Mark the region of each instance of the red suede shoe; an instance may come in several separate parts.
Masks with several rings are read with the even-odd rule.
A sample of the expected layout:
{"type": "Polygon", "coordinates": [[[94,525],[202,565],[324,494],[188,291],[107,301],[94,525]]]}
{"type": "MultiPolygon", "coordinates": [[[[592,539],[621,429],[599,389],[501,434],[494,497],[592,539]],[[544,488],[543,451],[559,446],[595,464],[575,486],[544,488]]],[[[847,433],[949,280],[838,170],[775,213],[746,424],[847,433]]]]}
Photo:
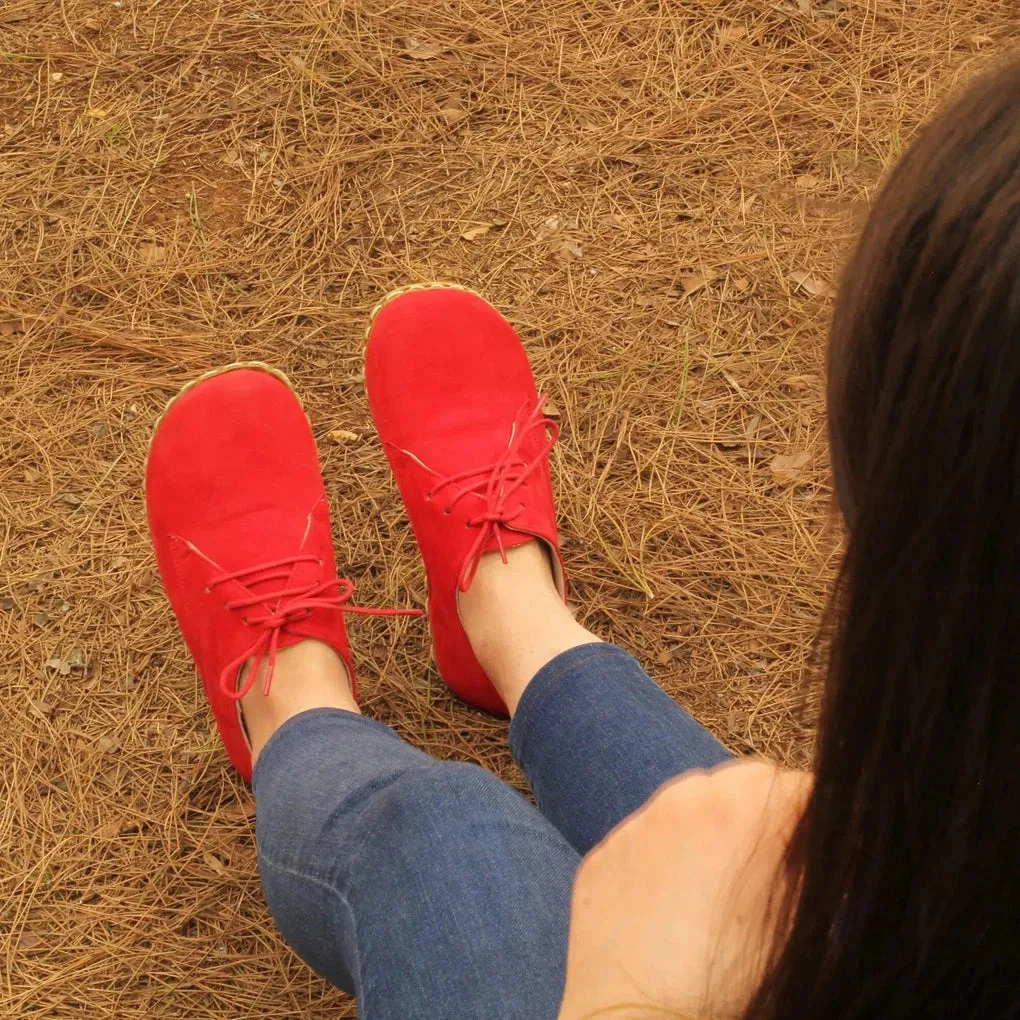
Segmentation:
{"type": "Polygon", "coordinates": [[[251,750],[243,727],[239,701],[250,689],[262,660],[268,658],[269,667],[262,691],[268,695],[277,651],[312,637],[330,645],[344,660],[356,695],[355,678],[343,617],[345,612],[419,615],[418,611],[356,609],[346,604],[354,589],[350,580],[337,578],[326,493],[311,427],[285,376],[262,364],[232,366],[191,383],[171,402],[155,430],[146,470],[146,493],[149,523],[161,577],[187,644],[193,656],[229,757],[246,781],[252,780],[251,750]],[[252,658],[256,662],[244,687],[237,686],[241,669],[252,658]]]}
{"type": "Polygon", "coordinates": [[[366,361],[366,386],[377,429],[399,487],[425,563],[429,584],[429,612],[437,665],[446,684],[465,701],[496,714],[506,714],[505,704],[476,659],[459,617],[457,594],[469,589],[481,558],[486,552],[506,550],[537,539],[547,545],[558,585],[565,598],[565,574],[560,556],[548,456],[558,434],[557,424],[545,415],[524,348],[511,325],[481,297],[462,288],[434,285],[406,288],[387,297],[372,315],[366,361]]]}

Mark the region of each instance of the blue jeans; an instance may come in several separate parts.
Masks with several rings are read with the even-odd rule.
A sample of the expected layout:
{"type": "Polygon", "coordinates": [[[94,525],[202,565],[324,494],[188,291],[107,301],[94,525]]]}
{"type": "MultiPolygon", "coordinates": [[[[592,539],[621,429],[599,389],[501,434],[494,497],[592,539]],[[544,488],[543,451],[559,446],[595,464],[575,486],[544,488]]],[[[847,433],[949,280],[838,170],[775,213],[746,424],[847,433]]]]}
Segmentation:
{"type": "Polygon", "coordinates": [[[301,957],[322,976],[358,997],[361,1020],[547,1020],[557,1015],[563,990],[572,882],[582,856],[665,781],[692,768],[707,768],[729,759],[729,753],[649,678],[630,654],[609,644],[589,644],[570,650],[546,664],[526,690],[510,728],[510,746],[534,793],[538,807],[476,764],[441,762],[404,743],[390,727],[338,708],[312,710],[290,719],[272,736],[257,761],[254,778],[259,866],[265,898],[284,936],[301,957]]]}

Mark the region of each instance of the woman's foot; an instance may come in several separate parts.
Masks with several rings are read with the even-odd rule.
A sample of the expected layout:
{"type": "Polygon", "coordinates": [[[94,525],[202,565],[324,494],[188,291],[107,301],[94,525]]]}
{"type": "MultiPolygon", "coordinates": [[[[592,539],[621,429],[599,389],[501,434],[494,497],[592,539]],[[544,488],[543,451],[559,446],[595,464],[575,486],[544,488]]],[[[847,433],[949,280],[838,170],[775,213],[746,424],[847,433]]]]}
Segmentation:
{"type": "Polygon", "coordinates": [[[146,470],[146,495],[150,528],[160,573],[187,644],[192,652],[223,741],[234,765],[246,780],[251,780],[253,757],[277,725],[300,710],[329,705],[354,710],[354,675],[343,617],[354,586],[337,578],[328,508],[315,442],[307,418],[284,377],[265,366],[237,366],[190,384],[171,404],[155,430],[146,470]],[[240,715],[243,700],[248,733],[240,715]]]}
{"type": "Polygon", "coordinates": [[[460,615],[467,636],[480,665],[492,682],[512,716],[526,687],[542,667],[558,655],[574,647],[601,640],[576,622],[555,585],[547,552],[538,544],[534,542],[509,550],[505,565],[497,552],[483,556],[471,588],[459,595],[460,615]]]}
{"type": "Polygon", "coordinates": [[[596,639],[577,625],[565,605],[565,579],[559,549],[548,457],[559,427],[545,415],[525,351],[512,326],[485,300],[462,288],[412,287],[385,301],[373,315],[366,359],[366,386],[377,429],[395,475],[426,566],[429,583],[429,612],[437,663],[443,679],[462,699],[494,713],[511,712],[532,675],[560,651],[596,639]]]}
{"type": "MultiPolygon", "coordinates": [[[[308,639],[280,651],[276,658],[273,680],[268,696],[262,692],[269,665],[266,661],[260,666],[251,688],[241,701],[245,729],[250,743],[252,764],[256,762],[265,744],[279,726],[292,717],[310,709],[326,707],[361,713],[354,695],[347,662],[330,645],[314,639],[308,639]]],[[[241,687],[245,685],[254,663],[251,659],[240,674],[241,687]]]]}

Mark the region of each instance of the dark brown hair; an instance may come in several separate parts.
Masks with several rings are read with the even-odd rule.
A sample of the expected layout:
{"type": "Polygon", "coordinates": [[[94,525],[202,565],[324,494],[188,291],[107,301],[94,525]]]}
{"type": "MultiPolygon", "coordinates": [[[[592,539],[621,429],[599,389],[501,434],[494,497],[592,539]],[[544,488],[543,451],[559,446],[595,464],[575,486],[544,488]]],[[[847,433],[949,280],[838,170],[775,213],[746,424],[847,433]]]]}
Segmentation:
{"type": "Polygon", "coordinates": [[[886,1020],[977,1017],[994,1020],[1020,1016],[1020,66],[1015,63],[977,81],[926,128],[885,185],[850,264],[837,303],[829,351],[829,429],[838,500],[848,525],[847,551],[832,604],[830,650],[812,795],[787,854],[790,896],[780,945],[744,1020],[886,1020]]]}

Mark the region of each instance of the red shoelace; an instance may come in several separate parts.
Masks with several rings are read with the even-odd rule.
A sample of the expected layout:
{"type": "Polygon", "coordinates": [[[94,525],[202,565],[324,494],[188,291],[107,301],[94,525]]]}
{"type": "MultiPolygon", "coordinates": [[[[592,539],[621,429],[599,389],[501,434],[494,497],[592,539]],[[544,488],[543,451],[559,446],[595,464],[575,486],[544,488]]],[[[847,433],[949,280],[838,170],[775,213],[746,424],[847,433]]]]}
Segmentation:
{"type": "Polygon", "coordinates": [[[213,577],[208,584],[209,591],[231,581],[236,581],[251,592],[249,597],[227,601],[224,606],[232,612],[259,607],[273,606],[271,610],[243,617],[245,624],[262,630],[250,648],[224,667],[219,679],[221,691],[228,698],[239,700],[251,690],[263,660],[267,658],[269,664],[262,690],[266,696],[270,692],[281,634],[288,625],[305,618],[318,609],[335,609],[346,613],[380,616],[421,616],[423,611],[414,609],[375,609],[350,606],[346,603],[353,596],[354,584],[347,578],[337,578],[296,587],[252,593],[250,585],[287,580],[298,563],[321,563],[320,558],[309,555],[300,555],[213,577]],[[242,687],[237,687],[238,673],[245,662],[253,657],[255,661],[242,687]],[[336,589],[336,594],[326,595],[330,589],[336,589]]]}
{"type": "Polygon", "coordinates": [[[439,480],[425,496],[430,500],[441,490],[451,486],[457,486],[443,511],[448,514],[460,500],[472,494],[485,501],[484,511],[468,519],[467,524],[479,530],[463,565],[458,582],[459,589],[465,593],[473,581],[486,545],[495,537],[503,563],[508,562],[500,527],[512,526],[513,522],[526,508],[526,504],[518,495],[530,476],[540,467],[558,439],[559,431],[558,423],[544,414],[546,395],[540,395],[534,405],[525,404],[513,422],[507,449],[498,460],[487,466],[462,472],[439,480]],[[527,460],[521,458],[521,447],[531,434],[540,429],[546,434],[540,449],[527,460]]]}

